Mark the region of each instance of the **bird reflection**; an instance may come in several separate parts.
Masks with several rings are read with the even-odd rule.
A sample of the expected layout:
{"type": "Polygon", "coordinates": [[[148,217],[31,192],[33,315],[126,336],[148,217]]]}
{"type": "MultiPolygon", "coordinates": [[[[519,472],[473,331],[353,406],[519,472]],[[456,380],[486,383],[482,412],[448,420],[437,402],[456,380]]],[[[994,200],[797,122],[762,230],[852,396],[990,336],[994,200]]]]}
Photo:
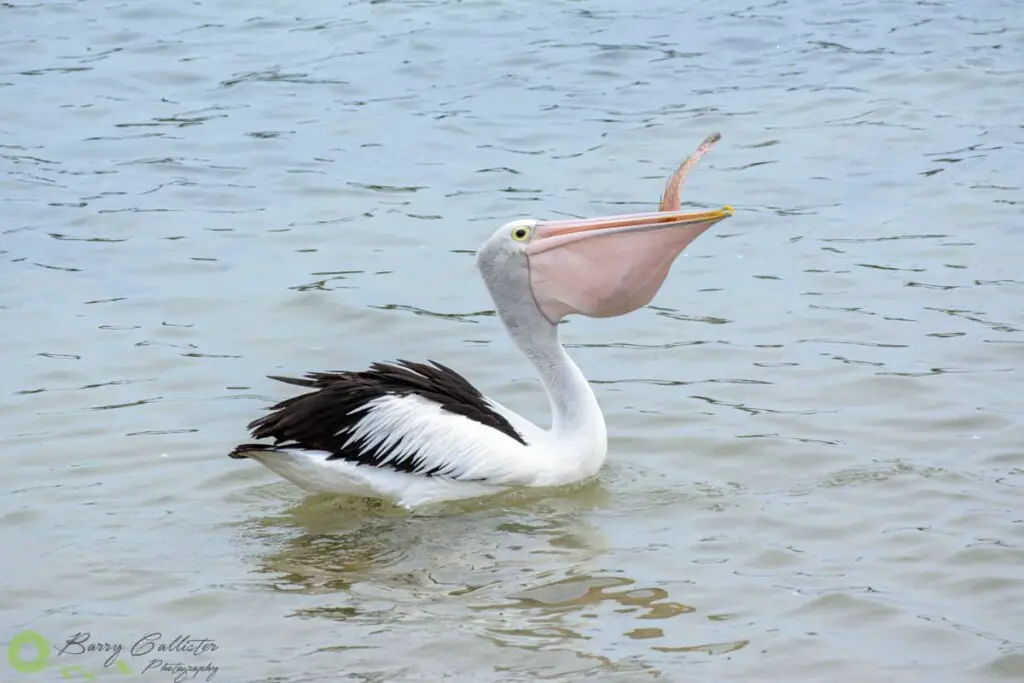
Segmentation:
{"type": "MultiPolygon", "coordinates": [[[[270,582],[275,590],[319,594],[350,590],[354,582],[414,592],[435,592],[439,586],[448,586],[454,595],[462,595],[520,572],[524,567],[561,566],[600,556],[608,544],[602,533],[585,520],[585,513],[608,500],[608,492],[595,481],[549,498],[535,490],[523,495],[507,494],[487,503],[470,501],[439,506],[429,513],[412,513],[382,501],[325,495],[310,497],[279,514],[250,520],[245,526],[249,538],[273,544],[274,550],[262,556],[259,572],[273,576],[270,582]]],[[[330,609],[318,616],[333,617],[338,614],[330,609]]],[[[302,616],[315,616],[316,609],[302,616]]]]}
{"type": "Polygon", "coordinates": [[[447,640],[456,644],[465,665],[531,676],[589,672],[618,676],[659,677],[681,653],[712,655],[744,647],[748,641],[723,642],[717,629],[684,596],[672,595],[663,581],[648,585],[609,565],[615,561],[610,541],[598,525],[609,494],[596,482],[548,497],[535,492],[527,498],[505,497],[487,502],[447,504],[432,514],[411,513],[384,502],[328,496],[311,496],[280,514],[252,519],[244,524],[247,545],[264,546],[254,557],[267,589],[320,598],[299,600],[289,615],[302,619],[329,620],[345,627],[323,631],[329,641],[317,643],[317,652],[329,655],[358,648],[359,663],[379,669],[395,665],[394,649],[405,643],[447,640]]]}

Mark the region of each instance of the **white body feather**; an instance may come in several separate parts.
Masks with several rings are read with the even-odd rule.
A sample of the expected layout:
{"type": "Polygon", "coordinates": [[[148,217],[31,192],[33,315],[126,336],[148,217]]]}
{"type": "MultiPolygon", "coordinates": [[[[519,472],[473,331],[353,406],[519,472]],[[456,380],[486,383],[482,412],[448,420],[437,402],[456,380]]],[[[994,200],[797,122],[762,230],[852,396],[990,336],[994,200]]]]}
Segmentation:
{"type": "Polygon", "coordinates": [[[437,502],[491,495],[516,486],[535,487],[558,486],[575,482],[595,475],[606,459],[605,439],[558,440],[520,416],[492,401],[491,405],[511,422],[530,445],[525,446],[499,431],[463,416],[446,412],[438,404],[416,395],[384,396],[373,400],[348,441],[362,440],[366,449],[382,445],[395,445],[391,458],[417,454],[427,468],[440,464],[457,477],[487,481],[465,481],[443,476],[425,476],[382,467],[358,464],[341,459],[328,460],[328,452],[293,448],[270,451],[250,451],[247,455],[306,491],[384,498],[406,508],[437,502]]]}

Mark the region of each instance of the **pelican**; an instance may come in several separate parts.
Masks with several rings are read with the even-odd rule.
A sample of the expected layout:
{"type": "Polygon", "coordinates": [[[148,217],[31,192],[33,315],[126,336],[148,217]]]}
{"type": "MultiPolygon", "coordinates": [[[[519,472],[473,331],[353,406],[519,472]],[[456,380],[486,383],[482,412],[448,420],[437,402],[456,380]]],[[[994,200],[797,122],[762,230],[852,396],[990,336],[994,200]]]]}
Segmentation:
{"type": "Polygon", "coordinates": [[[308,373],[302,378],[269,378],[312,390],[282,401],[248,425],[253,440],[272,439],[273,443],[245,443],[234,448],[229,457],[253,459],[304,490],[382,499],[408,509],[432,503],[486,496],[519,487],[551,487],[567,485],[596,475],[607,457],[607,430],[601,408],[587,379],[559,342],[558,323],[572,313],[597,318],[621,316],[650,303],[680,253],[709,227],[733,214],[732,207],[690,212],[681,211],[680,191],[686,174],[720,137],[717,133],[708,137],[668,180],[658,211],[588,219],[514,220],[497,229],[476,253],[476,264],[507,334],[536,369],[551,408],[551,429],[544,430],[481,393],[460,374],[439,362],[372,363],[368,370],[308,373]]]}

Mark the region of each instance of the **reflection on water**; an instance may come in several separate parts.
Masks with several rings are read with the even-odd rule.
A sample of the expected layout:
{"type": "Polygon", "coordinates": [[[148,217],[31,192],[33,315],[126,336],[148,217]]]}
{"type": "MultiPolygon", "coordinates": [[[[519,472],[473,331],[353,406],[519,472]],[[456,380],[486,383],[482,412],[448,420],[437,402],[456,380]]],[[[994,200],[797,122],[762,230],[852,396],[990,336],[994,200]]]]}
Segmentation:
{"type": "Polygon", "coordinates": [[[608,541],[582,517],[586,511],[608,503],[608,493],[597,483],[592,482],[566,490],[558,498],[545,498],[543,491],[505,493],[487,500],[449,503],[411,513],[382,501],[315,495],[279,514],[257,518],[244,524],[245,536],[253,543],[281,546],[263,557],[261,571],[285,576],[274,578],[274,585],[283,590],[318,592],[336,590],[335,584],[397,582],[403,585],[447,586],[450,594],[464,594],[509,575],[516,576],[522,567],[539,567],[547,562],[562,563],[567,557],[577,561],[598,557],[608,541]]]}
{"type": "Polygon", "coordinates": [[[468,627],[478,639],[503,650],[569,654],[585,663],[583,669],[617,673],[658,670],[644,662],[643,651],[667,653],[701,652],[712,655],[740,650],[748,641],[677,643],[678,630],[665,622],[678,619],[722,621],[730,616],[701,614],[699,608],[685,603],[685,589],[672,590],[625,575],[621,570],[601,569],[609,547],[608,538],[587,517],[609,503],[607,491],[597,484],[586,484],[556,497],[503,495],[504,504],[446,504],[432,514],[410,513],[380,501],[313,495],[278,514],[248,520],[241,526],[247,544],[258,553],[256,571],[272,590],[321,597],[314,606],[292,610],[289,617],[341,622],[368,634],[342,644],[319,647],[319,652],[374,648],[375,629],[393,629],[396,624],[466,614],[468,627]],[[615,633],[638,645],[623,656],[607,650],[607,642],[615,633]]]}

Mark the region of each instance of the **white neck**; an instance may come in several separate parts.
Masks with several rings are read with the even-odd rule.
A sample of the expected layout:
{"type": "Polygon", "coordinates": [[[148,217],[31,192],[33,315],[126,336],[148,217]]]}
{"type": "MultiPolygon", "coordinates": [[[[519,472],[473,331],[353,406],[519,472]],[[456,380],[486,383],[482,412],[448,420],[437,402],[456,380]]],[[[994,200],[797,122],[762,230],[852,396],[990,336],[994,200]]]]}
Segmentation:
{"type": "Polygon", "coordinates": [[[507,248],[503,229],[478,252],[477,263],[495,305],[496,311],[514,342],[535,366],[549,400],[552,422],[546,443],[534,443],[537,452],[550,453],[550,466],[566,474],[589,476],[599,469],[607,454],[607,431],[603,415],[590,384],[559,342],[557,325],[553,325],[543,316],[534,299],[529,278],[529,265],[523,254],[507,248]]]}
{"type": "Polygon", "coordinates": [[[552,418],[550,433],[560,449],[564,448],[568,455],[603,460],[607,449],[607,432],[603,414],[588,380],[560,343],[557,325],[552,325],[540,315],[532,301],[526,306],[511,306],[503,310],[499,306],[499,313],[513,341],[535,366],[549,400],[552,418]]]}

